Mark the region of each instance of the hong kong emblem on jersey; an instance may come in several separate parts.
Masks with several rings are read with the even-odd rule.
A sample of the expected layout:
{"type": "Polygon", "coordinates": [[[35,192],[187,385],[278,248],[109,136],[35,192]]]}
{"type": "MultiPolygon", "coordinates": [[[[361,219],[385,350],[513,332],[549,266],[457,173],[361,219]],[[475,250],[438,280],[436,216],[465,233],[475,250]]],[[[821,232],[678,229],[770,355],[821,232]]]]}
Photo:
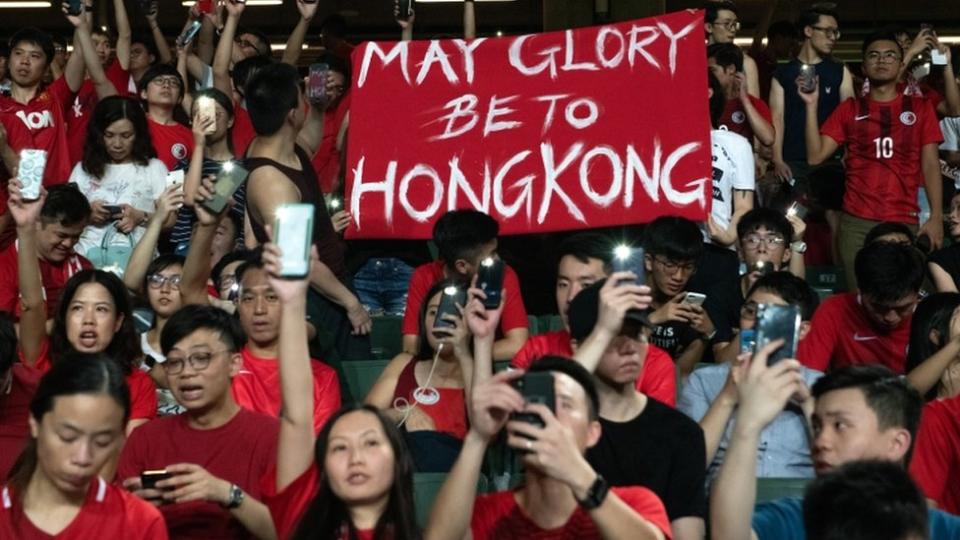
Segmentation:
{"type": "Polygon", "coordinates": [[[731,115],[731,119],[734,123],[739,124],[743,124],[746,119],[745,114],[741,111],[736,111],[731,115]]]}
{"type": "Polygon", "coordinates": [[[900,119],[901,123],[907,126],[911,126],[915,124],[917,118],[915,113],[909,111],[901,112],[900,119]]]}
{"type": "Polygon", "coordinates": [[[171,148],[171,154],[178,160],[183,160],[187,158],[187,149],[185,145],[181,143],[175,143],[171,148]]]}

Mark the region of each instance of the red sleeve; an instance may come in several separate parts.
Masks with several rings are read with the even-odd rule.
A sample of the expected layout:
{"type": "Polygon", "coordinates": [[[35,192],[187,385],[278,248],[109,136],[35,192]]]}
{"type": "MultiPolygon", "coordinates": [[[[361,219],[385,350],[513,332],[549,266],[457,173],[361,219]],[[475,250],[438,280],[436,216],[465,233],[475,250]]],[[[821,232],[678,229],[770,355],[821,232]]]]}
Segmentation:
{"type": "Polygon", "coordinates": [[[18,268],[15,257],[15,249],[9,248],[4,250],[0,255],[0,311],[5,311],[11,314],[16,312],[19,297],[18,276],[18,268]],[[9,252],[14,252],[14,256],[12,259],[9,252]]]}
{"type": "MultiPolygon", "coordinates": [[[[473,540],[486,540],[491,538],[500,520],[505,519],[510,520],[511,511],[517,506],[512,491],[503,491],[475,497],[470,525],[473,540]]],[[[520,534],[524,531],[516,531],[520,534]]]]}
{"type": "Polygon", "coordinates": [[[750,96],[751,103],[763,119],[772,124],[772,115],[770,110],[767,104],[763,100],[751,95],[750,96]]]}
{"type": "Polygon", "coordinates": [[[69,88],[65,77],[61,77],[52,83],[51,83],[47,90],[51,95],[55,103],[59,104],[64,113],[69,109],[76,94],[76,93],[69,88]]]}
{"type": "Polygon", "coordinates": [[[156,417],[157,409],[157,405],[156,388],[150,376],[138,368],[134,368],[134,371],[126,378],[130,389],[131,410],[130,415],[130,419],[152,419],[156,417]]]}
{"type": "MultiPolygon", "coordinates": [[[[144,440],[144,426],[133,431],[127,439],[123,446],[117,468],[117,472],[114,481],[117,485],[121,485],[125,479],[133,477],[138,477],[144,468],[142,461],[142,445],[141,440],[144,440]]],[[[148,445],[150,441],[145,441],[148,445]]]]}
{"type": "Polygon", "coordinates": [[[846,130],[850,123],[850,115],[856,102],[853,98],[849,98],[839,105],[828,118],[825,123],[821,126],[820,133],[829,137],[839,144],[843,144],[847,139],[846,130]]]}
{"type": "Polygon", "coordinates": [[[910,467],[910,473],[924,493],[926,497],[935,501],[942,507],[942,501],[948,484],[955,476],[955,459],[956,451],[953,447],[952,426],[942,413],[949,410],[935,402],[926,406],[923,413],[910,467]]]}
{"type": "Polygon", "coordinates": [[[673,407],[676,407],[676,367],[669,354],[650,343],[642,376],[637,382],[637,390],[646,395],[673,407]]]}
{"type": "Polygon", "coordinates": [[[312,359],[314,366],[314,431],[318,434],[326,422],[341,406],[340,384],[335,370],[312,359]]]}
{"type": "Polygon", "coordinates": [[[129,95],[129,80],[130,76],[128,71],[124,70],[121,66],[119,61],[115,59],[108,68],[105,73],[106,77],[114,86],[119,96],[125,96],[129,95]]]}
{"type": "Polygon", "coordinates": [[[285,539],[290,537],[305,510],[316,493],[318,484],[318,474],[315,463],[299,477],[279,492],[276,485],[276,465],[270,467],[260,481],[261,502],[268,507],[274,522],[278,538],[285,539]]]}
{"type": "Polygon", "coordinates": [[[524,344],[511,361],[510,367],[517,369],[527,369],[536,357],[537,358],[543,355],[542,347],[539,346],[543,340],[537,338],[541,336],[531,336],[524,344]]]}
{"type": "Polygon", "coordinates": [[[416,268],[411,277],[408,292],[406,307],[402,323],[402,335],[419,335],[420,322],[418,319],[421,305],[432,284],[430,268],[431,263],[427,263],[416,268]]]}
{"type": "Polygon", "coordinates": [[[501,319],[500,326],[503,332],[519,328],[528,329],[528,324],[527,313],[523,301],[518,278],[516,272],[509,266],[505,265],[504,288],[506,296],[505,303],[501,319]]]}
{"type": "Polygon", "coordinates": [[[615,494],[645,520],[649,522],[661,530],[667,539],[673,538],[669,520],[664,506],[656,494],[646,488],[634,486],[636,487],[612,487],[611,492],[615,494]]]}
{"type": "Polygon", "coordinates": [[[920,107],[920,115],[922,119],[921,132],[921,145],[934,143],[939,144],[944,140],[936,112],[931,100],[925,99],[920,107]]]}
{"type": "Polygon", "coordinates": [[[806,367],[824,372],[828,369],[836,340],[836,325],[833,320],[834,316],[833,312],[839,307],[839,302],[843,301],[839,296],[828,299],[815,311],[811,323],[811,330],[803,340],[798,344],[797,359],[806,367]]]}

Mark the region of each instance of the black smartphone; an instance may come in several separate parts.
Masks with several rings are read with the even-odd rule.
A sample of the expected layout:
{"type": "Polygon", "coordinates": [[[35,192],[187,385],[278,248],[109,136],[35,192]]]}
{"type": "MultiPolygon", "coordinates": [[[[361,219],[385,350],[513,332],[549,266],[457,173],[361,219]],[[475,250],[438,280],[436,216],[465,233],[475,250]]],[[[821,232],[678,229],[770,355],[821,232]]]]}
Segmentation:
{"type": "Polygon", "coordinates": [[[756,349],[759,350],[772,341],[783,338],[785,344],[768,356],[767,364],[772,365],[782,360],[790,358],[796,358],[796,354],[801,320],[799,308],[794,305],[781,305],[759,304],[757,309],[756,328],[756,349]]]}
{"type": "Polygon", "coordinates": [[[502,293],[504,274],[504,265],[502,261],[491,257],[487,257],[480,262],[479,268],[477,274],[477,286],[482,289],[487,298],[483,301],[485,309],[495,309],[500,306],[502,299],[502,293]]]}
{"type": "Polygon", "coordinates": [[[635,281],[623,280],[617,284],[620,285],[627,283],[644,284],[646,283],[644,260],[644,251],[642,247],[634,247],[623,245],[615,247],[612,262],[613,272],[632,271],[637,277],[635,281]]]}
{"type": "Polygon", "coordinates": [[[222,165],[221,169],[216,178],[214,189],[214,196],[210,199],[203,202],[203,206],[212,212],[218,214],[223,211],[228,201],[236,191],[247,179],[249,172],[237,162],[233,161],[227,161],[222,165]]]}
{"type": "Polygon", "coordinates": [[[156,484],[157,482],[171,478],[173,475],[165,470],[148,470],[142,472],[140,476],[142,489],[157,489],[156,484]]]}
{"type": "Polygon", "coordinates": [[[433,333],[435,337],[444,337],[448,334],[440,329],[450,329],[455,326],[453,322],[446,319],[446,315],[452,315],[459,318],[460,314],[457,305],[466,306],[466,292],[465,288],[452,285],[443,289],[433,325],[433,333]]]}
{"type": "Polygon", "coordinates": [[[774,272],[775,271],[774,264],[770,261],[757,261],[751,270],[758,272],[761,277],[774,272]]]}
{"type": "Polygon", "coordinates": [[[786,214],[788,217],[793,216],[797,216],[801,221],[805,219],[809,212],[808,208],[798,201],[793,201],[786,211],[786,214]]]}
{"type": "MultiPolygon", "coordinates": [[[[555,411],[555,390],[553,373],[547,372],[529,372],[514,381],[513,385],[524,398],[525,403],[536,403],[543,404],[552,411],[555,411]]],[[[542,428],[546,424],[539,414],[526,412],[512,414],[512,419],[523,421],[542,428]]]]}
{"type": "Polygon", "coordinates": [[[103,205],[103,209],[109,213],[111,220],[119,220],[122,216],[122,210],[121,206],[117,205],[103,205]]]}
{"type": "Polygon", "coordinates": [[[409,20],[413,13],[414,0],[399,0],[399,8],[398,19],[405,20],[409,20]]]}
{"type": "Polygon", "coordinates": [[[83,0],[67,0],[68,14],[73,16],[80,15],[83,11],[83,0]]]}

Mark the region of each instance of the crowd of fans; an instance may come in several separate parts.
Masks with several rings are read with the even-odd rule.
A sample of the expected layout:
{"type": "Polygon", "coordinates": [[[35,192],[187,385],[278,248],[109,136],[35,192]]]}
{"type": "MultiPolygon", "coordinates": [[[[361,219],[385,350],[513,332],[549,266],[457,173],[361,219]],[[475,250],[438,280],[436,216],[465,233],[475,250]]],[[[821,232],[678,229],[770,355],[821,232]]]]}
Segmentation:
{"type": "MultiPolygon", "coordinates": [[[[711,212],[703,223],[667,215],[638,227],[501,239],[497,220],[477,210],[452,210],[435,221],[432,240],[343,240],[352,218],[342,207],[350,100],[350,45],[342,19],[322,23],[326,92],[308,98],[298,61],[319,4],[296,0],[300,16],[279,61],[239,1],[195,2],[173,50],[157,23],[157,2],[138,5],[150,34],[136,35],[124,0],[65,2],[62,15],[74,26],[73,43],[35,28],[18,29],[0,50],[0,445],[0,539],[177,538],[417,539],[518,538],[914,540],[960,538],[960,90],[951,51],[932,29],[883,28],[864,38],[860,66],[847,65],[831,56],[842,31],[837,13],[827,5],[804,10],[797,21],[770,22],[777,3],[769,1],[748,52],[732,43],[740,28],[737,6],[724,0],[704,6],[713,171],[711,212]],[[313,204],[311,268],[304,277],[289,277],[270,228],[284,204],[313,204]],[[396,319],[398,349],[365,395],[351,395],[344,366],[371,358],[371,327],[396,319]],[[787,342],[757,340],[766,310],[795,308],[795,359],[777,354],[787,342]],[[806,492],[759,501],[757,479],[794,479],[806,492]],[[499,302],[476,282],[482,264],[505,260],[499,302]],[[414,484],[423,472],[444,474],[426,520],[414,484]],[[23,181],[30,151],[46,152],[43,186],[35,198],[23,181]],[[616,247],[643,248],[642,265],[625,271],[614,264],[616,247]],[[555,305],[537,305],[550,287],[529,259],[553,264],[555,305]],[[552,329],[531,328],[528,308],[559,315],[552,329]],[[833,267],[831,288],[807,279],[807,269],[833,267]],[[92,26],[92,14],[110,2],[111,28],[92,26]],[[249,173],[223,205],[232,168],[249,173]],[[443,306],[447,294],[460,294],[452,310],[443,306]]],[[[413,38],[415,15],[394,4],[402,39],[413,38]]],[[[464,1],[465,38],[476,35],[473,0],[464,1]]]]}

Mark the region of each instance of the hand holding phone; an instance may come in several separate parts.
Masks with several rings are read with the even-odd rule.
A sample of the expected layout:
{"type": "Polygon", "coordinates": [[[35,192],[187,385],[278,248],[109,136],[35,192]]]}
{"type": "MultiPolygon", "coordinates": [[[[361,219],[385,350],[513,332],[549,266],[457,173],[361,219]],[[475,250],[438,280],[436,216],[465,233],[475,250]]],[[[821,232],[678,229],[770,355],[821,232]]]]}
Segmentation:
{"type": "Polygon", "coordinates": [[[197,99],[197,105],[198,121],[202,122],[206,121],[209,122],[204,130],[204,134],[208,135],[215,133],[217,128],[216,121],[216,103],[214,99],[208,96],[202,96],[197,99]]]}
{"type": "Polygon", "coordinates": [[[626,280],[619,281],[616,285],[631,284],[635,284],[642,285],[646,284],[644,253],[643,247],[632,247],[624,245],[620,245],[615,248],[612,260],[613,272],[623,272],[628,271],[632,272],[637,276],[635,280],[630,281],[626,280]]]}
{"type": "Polygon", "coordinates": [[[457,306],[465,306],[467,301],[467,296],[465,288],[453,285],[445,288],[441,291],[440,301],[433,324],[433,335],[438,338],[446,337],[450,334],[450,330],[456,327],[455,323],[448,318],[452,316],[460,319],[460,312],[457,306]]]}
{"type": "Polygon", "coordinates": [[[802,64],[800,70],[800,75],[801,83],[799,88],[802,93],[810,93],[814,92],[816,83],[816,71],[815,66],[807,64],[802,64]]]}
{"type": "Polygon", "coordinates": [[[322,105],[326,104],[328,100],[328,96],[326,88],[327,80],[329,72],[329,66],[325,63],[316,63],[309,66],[307,93],[307,97],[310,102],[322,105]]]}
{"type": "Polygon", "coordinates": [[[480,262],[477,274],[477,285],[484,293],[486,297],[483,303],[484,307],[489,310],[496,309],[500,306],[502,299],[502,291],[504,275],[504,265],[502,261],[491,257],[487,257],[480,262]]]}
{"type": "MultiPolygon", "coordinates": [[[[556,411],[555,402],[555,396],[554,375],[549,372],[529,372],[514,381],[513,385],[521,395],[527,404],[534,403],[542,404],[552,411],[556,411]]],[[[511,415],[512,420],[522,421],[540,427],[545,427],[545,422],[539,414],[528,412],[518,412],[511,415]]]]}
{"type": "Polygon", "coordinates": [[[29,201],[38,199],[40,195],[40,190],[43,180],[47,158],[47,153],[45,150],[33,149],[21,149],[19,156],[18,177],[21,183],[21,196],[23,200],[29,201]]]}
{"type": "Polygon", "coordinates": [[[282,254],[280,276],[291,278],[303,278],[309,273],[310,263],[310,250],[312,242],[314,208],[313,204],[285,204],[278,207],[276,211],[276,217],[273,229],[273,241],[279,248],[282,254]]]}
{"type": "Polygon", "coordinates": [[[702,306],[705,301],[707,297],[705,294],[693,292],[687,292],[682,302],[684,304],[690,306],[694,306],[698,307],[702,306]]]}
{"type": "Polygon", "coordinates": [[[798,307],[794,305],[783,305],[759,304],[757,308],[756,329],[756,350],[761,349],[769,343],[778,339],[783,339],[785,344],[769,355],[767,361],[768,365],[772,365],[782,360],[796,357],[798,338],[801,321],[801,315],[798,307]]]}
{"type": "Polygon", "coordinates": [[[141,489],[158,489],[156,486],[157,482],[172,478],[172,474],[164,470],[147,470],[142,472],[140,476],[141,482],[141,489]]]}
{"type": "Polygon", "coordinates": [[[234,161],[228,161],[223,164],[214,184],[214,193],[213,197],[202,202],[203,206],[209,210],[214,214],[218,214],[222,212],[226,206],[228,201],[236,191],[246,180],[249,175],[248,171],[238,163],[234,161]]]}

